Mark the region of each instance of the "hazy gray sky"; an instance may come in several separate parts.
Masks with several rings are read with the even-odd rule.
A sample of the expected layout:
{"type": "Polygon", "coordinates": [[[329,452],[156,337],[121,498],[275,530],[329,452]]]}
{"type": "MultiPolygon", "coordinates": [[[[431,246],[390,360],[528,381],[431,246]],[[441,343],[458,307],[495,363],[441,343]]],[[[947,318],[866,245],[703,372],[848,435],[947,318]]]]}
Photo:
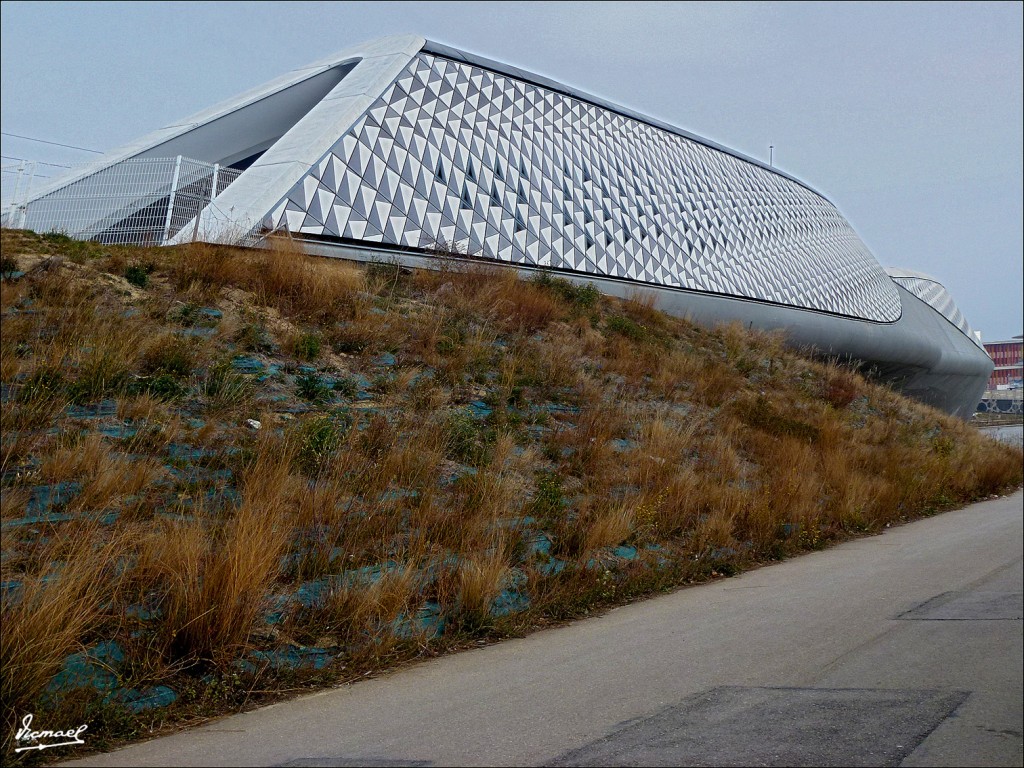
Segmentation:
{"type": "MultiPolygon", "coordinates": [[[[42,3],[2,2],[0,31],[2,131],[105,151],[351,44],[390,34],[413,33],[533,71],[763,159],[773,143],[776,166],[806,181],[833,201],[882,263],[934,274],[950,290],[969,320],[989,341],[1022,333],[1023,123],[1022,3],[415,3],[42,3]]],[[[61,164],[85,161],[89,154],[2,136],[2,155],[61,164]]]]}

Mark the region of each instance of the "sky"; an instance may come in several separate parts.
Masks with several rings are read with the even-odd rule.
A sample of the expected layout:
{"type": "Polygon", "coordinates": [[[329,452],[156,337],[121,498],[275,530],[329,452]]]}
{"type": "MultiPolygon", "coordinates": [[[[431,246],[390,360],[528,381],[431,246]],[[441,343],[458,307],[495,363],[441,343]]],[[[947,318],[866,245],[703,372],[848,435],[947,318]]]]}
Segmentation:
{"type": "MultiPolygon", "coordinates": [[[[533,3],[185,2],[75,3],[1,2],[0,7],[0,119],[4,168],[32,159],[41,174],[53,175],[97,155],[19,138],[10,133],[104,152],[350,45],[386,35],[412,33],[537,73],[766,161],[772,145],[774,165],[804,181],[833,201],[882,264],[926,272],[945,284],[972,325],[991,341],[1022,333],[1024,266],[1024,79],[1024,4],[1008,3],[533,3]]],[[[6,194],[14,175],[3,173],[6,194]]]]}

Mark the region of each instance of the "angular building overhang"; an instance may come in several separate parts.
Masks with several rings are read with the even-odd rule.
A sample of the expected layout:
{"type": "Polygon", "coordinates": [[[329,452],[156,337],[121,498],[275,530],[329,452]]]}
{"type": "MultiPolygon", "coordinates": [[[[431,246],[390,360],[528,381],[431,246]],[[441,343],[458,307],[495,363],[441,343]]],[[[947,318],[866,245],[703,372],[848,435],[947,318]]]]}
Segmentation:
{"type": "MultiPolygon", "coordinates": [[[[802,181],[711,141],[534,74],[414,36],[384,38],[340,52],[127,145],[37,194],[35,199],[54,200],[133,161],[178,155],[232,168],[238,177],[188,225],[164,229],[172,243],[198,238],[218,242],[248,242],[264,233],[282,230],[308,241],[311,249],[336,253],[382,252],[421,260],[439,245],[458,248],[518,269],[552,269],[615,292],[618,285],[658,292],[668,310],[706,322],[734,319],[762,327],[785,327],[794,342],[868,361],[925,401],[962,415],[971,413],[991,366],[947,292],[932,279],[904,272],[888,275],[833,204],[802,181]]],[[[120,208],[93,213],[102,224],[132,217],[120,208]]],[[[28,216],[28,227],[45,230],[48,222],[28,216]]]]}

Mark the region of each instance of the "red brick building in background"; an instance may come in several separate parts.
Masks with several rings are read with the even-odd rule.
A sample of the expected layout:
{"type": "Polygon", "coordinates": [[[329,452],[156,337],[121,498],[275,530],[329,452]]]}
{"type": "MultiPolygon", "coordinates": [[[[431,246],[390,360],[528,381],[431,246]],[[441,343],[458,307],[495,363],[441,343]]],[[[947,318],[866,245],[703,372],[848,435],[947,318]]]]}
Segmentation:
{"type": "Polygon", "coordinates": [[[1022,365],[1022,358],[1024,358],[1024,336],[1019,335],[1010,340],[984,343],[984,347],[996,366],[991,374],[987,390],[995,390],[1001,386],[1005,389],[1013,385],[1020,389],[1024,372],[1022,365]]]}

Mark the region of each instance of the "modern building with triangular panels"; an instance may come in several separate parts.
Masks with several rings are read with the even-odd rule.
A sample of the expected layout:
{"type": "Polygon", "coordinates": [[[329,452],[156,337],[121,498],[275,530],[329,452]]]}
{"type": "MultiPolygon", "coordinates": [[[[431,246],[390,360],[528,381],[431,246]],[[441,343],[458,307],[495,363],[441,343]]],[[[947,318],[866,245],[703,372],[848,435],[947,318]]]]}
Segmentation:
{"type": "Polygon", "coordinates": [[[252,245],[271,232],[288,232],[311,252],[348,258],[393,259],[428,268],[440,246],[528,271],[542,269],[594,283],[608,294],[653,291],[661,309],[707,324],[737,320],[757,328],[784,328],[790,343],[860,360],[912,396],[966,419],[975,409],[993,365],[947,291],[931,277],[904,270],[885,271],[832,203],[798,179],[718,144],[531,73],[417,37],[399,35],[366,43],[307,66],[111,152],[33,195],[22,211],[21,227],[110,241],[155,211],[162,227],[158,241],[173,244],[196,239],[252,245]]]}

